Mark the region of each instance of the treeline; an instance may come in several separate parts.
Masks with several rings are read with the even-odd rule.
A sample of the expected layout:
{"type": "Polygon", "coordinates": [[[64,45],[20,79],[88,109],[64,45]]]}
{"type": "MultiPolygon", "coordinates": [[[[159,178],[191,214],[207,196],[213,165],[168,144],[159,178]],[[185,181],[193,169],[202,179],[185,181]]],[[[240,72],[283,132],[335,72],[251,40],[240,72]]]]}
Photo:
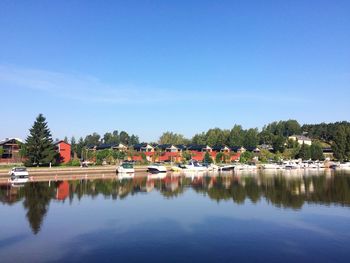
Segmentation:
{"type": "MultiPolygon", "coordinates": [[[[183,135],[171,132],[164,132],[159,139],[158,143],[163,144],[191,144],[217,146],[227,145],[231,147],[238,146],[242,146],[249,149],[260,145],[264,145],[269,147],[262,147],[270,150],[275,154],[283,154],[284,159],[299,157],[305,159],[321,159],[322,148],[331,147],[334,153],[334,157],[341,161],[350,159],[350,122],[344,122],[313,124],[307,124],[302,126],[295,120],[289,120],[285,121],[273,122],[263,127],[261,131],[257,128],[243,129],[241,125],[235,125],[230,129],[226,129],[214,128],[204,132],[196,134],[190,139],[185,138],[183,135]],[[304,134],[308,136],[313,140],[312,146],[300,145],[293,140],[287,138],[292,135],[301,135],[304,134]]],[[[29,131],[30,134],[21,148],[21,156],[27,157],[27,165],[43,165],[59,163],[58,156],[45,117],[40,113],[29,131]]],[[[79,158],[84,158],[83,154],[89,146],[98,146],[102,144],[117,144],[121,143],[125,145],[131,146],[139,143],[139,137],[133,134],[129,135],[126,131],[120,131],[116,130],[112,132],[108,132],[101,136],[97,132],[79,138],[78,142],[73,136],[69,142],[67,136],[64,140],[71,143],[72,156],[79,158]]],[[[104,158],[106,154],[101,154],[101,158],[104,158]]],[[[123,156],[116,156],[120,158],[123,156]]]]}
{"type": "Polygon", "coordinates": [[[69,141],[67,137],[65,137],[65,141],[70,143],[71,145],[72,156],[77,156],[78,158],[82,158],[84,148],[91,146],[98,146],[102,144],[117,144],[121,143],[125,145],[133,145],[139,143],[139,137],[133,134],[129,135],[126,131],[121,131],[115,130],[112,132],[107,132],[102,136],[95,132],[84,137],[86,138],[80,137],[77,142],[74,136],[69,141]]]}
{"type": "Polygon", "coordinates": [[[273,146],[278,150],[282,150],[285,143],[285,139],[289,136],[302,134],[302,128],[296,120],[289,120],[285,121],[274,122],[264,126],[260,132],[258,128],[243,129],[242,125],[234,125],[232,129],[223,129],[217,128],[209,129],[208,131],[196,134],[190,139],[185,138],[183,135],[170,132],[164,132],[159,139],[159,143],[164,144],[189,144],[187,143],[202,145],[226,145],[231,147],[236,146],[243,146],[247,148],[255,147],[260,144],[268,144],[273,146]]]}
{"type": "Polygon", "coordinates": [[[310,125],[303,125],[303,129],[308,133],[310,137],[326,142],[330,143],[334,152],[334,157],[339,160],[350,160],[350,123],[345,121],[341,122],[331,123],[327,124],[325,123],[310,125]]]}
{"type": "Polygon", "coordinates": [[[204,132],[196,134],[190,139],[185,138],[183,135],[170,132],[163,133],[159,139],[158,143],[163,144],[187,144],[208,145],[212,146],[221,145],[226,145],[230,147],[238,146],[242,146],[246,148],[252,148],[261,145],[269,145],[274,153],[284,153],[284,157],[291,157],[289,158],[299,157],[305,159],[321,157],[322,148],[332,148],[335,157],[339,160],[343,160],[350,159],[350,123],[346,121],[326,124],[325,123],[317,124],[306,124],[301,126],[296,120],[283,121],[273,122],[264,126],[260,132],[258,128],[243,129],[241,125],[234,125],[232,129],[226,129],[214,128],[204,132]],[[313,146],[299,145],[294,141],[287,138],[292,135],[305,135],[309,137],[313,140],[313,146]]]}

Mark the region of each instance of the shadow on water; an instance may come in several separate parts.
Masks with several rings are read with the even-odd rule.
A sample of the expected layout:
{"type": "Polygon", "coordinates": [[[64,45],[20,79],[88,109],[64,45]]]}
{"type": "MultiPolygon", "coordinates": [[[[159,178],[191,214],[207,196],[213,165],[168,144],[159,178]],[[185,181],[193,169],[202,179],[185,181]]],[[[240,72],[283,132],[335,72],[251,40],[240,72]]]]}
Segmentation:
{"type": "Polygon", "coordinates": [[[350,206],[350,176],[345,174],[336,174],[326,171],[315,173],[285,174],[271,173],[253,173],[203,174],[192,174],[188,175],[171,173],[158,177],[148,175],[123,178],[121,176],[107,179],[81,180],[28,183],[21,187],[12,187],[8,185],[2,185],[0,189],[0,200],[1,204],[13,205],[22,201],[25,210],[27,219],[34,234],[39,232],[52,200],[72,203],[75,199],[80,200],[84,197],[94,198],[98,196],[103,196],[109,199],[122,200],[127,197],[141,193],[148,193],[157,190],[165,199],[176,198],[184,194],[187,190],[191,189],[195,192],[217,202],[231,201],[237,204],[242,204],[247,200],[255,204],[263,199],[278,207],[296,209],[302,208],[305,202],[326,205],[333,204],[343,206],[350,206]]]}

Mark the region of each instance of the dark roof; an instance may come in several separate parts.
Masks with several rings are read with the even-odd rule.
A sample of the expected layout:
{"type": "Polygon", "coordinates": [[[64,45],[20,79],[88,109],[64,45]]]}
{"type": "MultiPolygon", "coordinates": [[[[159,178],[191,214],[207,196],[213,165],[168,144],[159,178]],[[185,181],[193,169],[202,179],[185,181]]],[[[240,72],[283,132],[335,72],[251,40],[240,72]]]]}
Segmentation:
{"type": "Polygon", "coordinates": [[[90,144],[85,147],[88,149],[93,149],[98,146],[91,144],[90,144]]]}
{"type": "MultiPolygon", "coordinates": [[[[133,148],[136,149],[140,149],[147,146],[147,145],[151,145],[147,143],[140,143],[138,144],[133,145],[133,148]]],[[[152,144],[151,146],[153,147],[152,144]]]]}
{"type": "Polygon", "coordinates": [[[156,146],[158,148],[162,150],[164,150],[171,147],[173,145],[171,144],[160,144],[156,146]]]}
{"type": "Polygon", "coordinates": [[[188,147],[187,146],[183,144],[178,144],[180,145],[175,145],[178,149],[182,150],[186,150],[188,147]]]}
{"type": "Polygon", "coordinates": [[[245,149],[251,152],[255,151],[257,148],[258,147],[248,147],[245,149]]]}
{"type": "Polygon", "coordinates": [[[203,151],[201,150],[207,146],[204,145],[195,145],[191,144],[193,145],[188,145],[187,149],[191,151],[203,151]]]}
{"type": "Polygon", "coordinates": [[[228,146],[224,145],[215,145],[217,146],[213,146],[212,149],[212,150],[216,151],[220,151],[226,147],[228,146]]]}
{"type": "Polygon", "coordinates": [[[241,147],[244,147],[242,146],[234,146],[229,148],[231,149],[229,150],[237,152],[239,150],[240,150],[241,147]]]}
{"type": "Polygon", "coordinates": [[[0,140],[0,145],[4,145],[5,144],[13,141],[13,143],[17,143],[21,141],[19,141],[15,138],[7,138],[5,139],[1,141],[0,140]]]}
{"type": "Polygon", "coordinates": [[[114,147],[120,145],[115,143],[114,143],[111,143],[107,144],[101,144],[97,146],[96,145],[96,150],[110,149],[114,147]]]}

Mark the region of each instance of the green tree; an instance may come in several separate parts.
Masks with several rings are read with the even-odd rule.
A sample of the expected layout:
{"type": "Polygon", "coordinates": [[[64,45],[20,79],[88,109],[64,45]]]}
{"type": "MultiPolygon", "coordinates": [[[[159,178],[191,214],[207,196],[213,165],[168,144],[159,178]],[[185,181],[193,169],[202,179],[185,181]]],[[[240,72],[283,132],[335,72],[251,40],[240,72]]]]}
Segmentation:
{"type": "Polygon", "coordinates": [[[209,129],[205,135],[206,141],[206,143],[205,144],[213,146],[216,145],[225,145],[227,144],[229,140],[230,132],[229,130],[222,130],[219,128],[215,128],[213,129],[209,129]]]}
{"type": "Polygon", "coordinates": [[[182,154],[182,156],[184,160],[188,161],[192,159],[192,155],[191,152],[186,150],[187,151],[183,151],[182,154]]]}
{"type": "Polygon", "coordinates": [[[0,157],[1,159],[4,152],[4,150],[2,146],[0,146],[0,157]]]}
{"type": "Polygon", "coordinates": [[[128,145],[129,143],[129,141],[130,137],[128,133],[124,131],[121,131],[119,135],[120,139],[120,143],[125,144],[123,145],[128,145]]]}
{"type": "Polygon", "coordinates": [[[283,152],[285,148],[285,146],[286,138],[280,135],[277,135],[273,136],[272,146],[275,153],[276,152],[283,152]]]}
{"type": "Polygon", "coordinates": [[[229,136],[228,143],[231,147],[236,146],[241,146],[243,145],[243,141],[244,135],[245,134],[244,130],[243,130],[241,125],[234,125],[234,126],[231,130],[229,136]]]}
{"type": "Polygon", "coordinates": [[[80,159],[84,158],[83,153],[83,148],[85,147],[85,143],[82,137],[80,137],[76,146],[76,152],[79,159],[80,157],[80,159]]]}
{"type": "Polygon", "coordinates": [[[182,144],[186,144],[190,141],[189,140],[185,138],[182,134],[179,134],[167,131],[162,134],[158,141],[159,144],[171,144],[175,145],[182,144]]]}
{"type": "Polygon", "coordinates": [[[307,160],[311,159],[311,155],[310,146],[303,143],[301,146],[300,150],[297,156],[299,158],[304,159],[302,160],[307,160]]]}
{"type": "Polygon", "coordinates": [[[334,152],[334,156],[339,160],[341,161],[346,160],[350,158],[350,126],[345,125],[341,125],[336,128],[336,130],[334,136],[334,140],[332,146],[334,152]]]}
{"type": "Polygon", "coordinates": [[[85,145],[98,145],[100,144],[100,140],[101,136],[98,133],[94,132],[95,133],[86,136],[84,142],[85,145]]]}
{"type": "Polygon", "coordinates": [[[313,143],[310,147],[310,151],[312,161],[313,160],[324,160],[324,157],[322,147],[319,143],[313,143]]]}
{"type": "Polygon", "coordinates": [[[259,134],[259,140],[260,144],[265,144],[272,145],[274,135],[269,131],[265,129],[265,126],[262,131],[259,134]]]}
{"type": "Polygon", "coordinates": [[[224,158],[224,154],[222,152],[218,152],[216,155],[215,160],[216,163],[222,163],[224,158]]]}
{"type": "Polygon", "coordinates": [[[301,127],[299,123],[295,120],[287,120],[287,121],[283,123],[284,127],[283,132],[283,136],[287,137],[293,135],[298,134],[296,135],[301,134],[301,127]]]}
{"type": "Polygon", "coordinates": [[[246,151],[244,152],[240,155],[240,160],[238,160],[242,163],[246,163],[252,161],[252,160],[254,156],[254,154],[252,152],[246,151]]]}
{"type": "Polygon", "coordinates": [[[28,161],[27,159],[26,165],[30,166],[35,165],[37,166],[42,165],[46,165],[50,163],[56,164],[58,158],[58,154],[55,149],[52,139],[51,133],[48,127],[45,117],[40,113],[30,130],[30,134],[26,140],[26,146],[28,161]]]}
{"type": "Polygon", "coordinates": [[[204,156],[204,161],[203,159],[204,163],[213,163],[213,159],[212,158],[208,152],[206,152],[204,156]]]}
{"type": "Polygon", "coordinates": [[[130,138],[129,145],[132,145],[139,144],[139,137],[133,134],[132,134],[130,138]]]}
{"type": "Polygon", "coordinates": [[[77,147],[76,140],[74,136],[72,136],[71,139],[70,143],[71,145],[71,157],[73,157],[74,159],[76,152],[77,154],[77,147]]]}
{"type": "Polygon", "coordinates": [[[246,148],[255,147],[257,146],[259,141],[258,136],[258,130],[256,127],[255,129],[251,128],[252,129],[247,130],[243,139],[243,146],[246,148]]]}
{"type": "Polygon", "coordinates": [[[203,131],[202,133],[194,135],[194,137],[192,139],[192,143],[198,145],[202,145],[207,144],[206,139],[206,135],[203,131]]]}
{"type": "Polygon", "coordinates": [[[103,142],[106,144],[116,143],[115,140],[115,138],[112,133],[108,132],[104,134],[103,138],[103,142]]]}

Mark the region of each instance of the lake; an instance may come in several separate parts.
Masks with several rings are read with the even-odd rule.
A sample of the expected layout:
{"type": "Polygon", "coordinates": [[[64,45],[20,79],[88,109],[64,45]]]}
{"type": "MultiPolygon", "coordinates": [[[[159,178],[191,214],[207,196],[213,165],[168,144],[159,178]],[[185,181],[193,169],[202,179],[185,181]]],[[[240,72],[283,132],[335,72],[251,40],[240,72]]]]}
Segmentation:
{"type": "Polygon", "coordinates": [[[269,172],[249,172],[213,174],[180,174],[170,173],[162,175],[109,176],[104,178],[61,181],[31,182],[21,186],[1,185],[0,194],[0,213],[1,217],[0,240],[0,262],[138,262],[143,261],[164,262],[350,262],[350,175],[343,172],[324,171],[290,171],[285,173],[269,172]]]}

